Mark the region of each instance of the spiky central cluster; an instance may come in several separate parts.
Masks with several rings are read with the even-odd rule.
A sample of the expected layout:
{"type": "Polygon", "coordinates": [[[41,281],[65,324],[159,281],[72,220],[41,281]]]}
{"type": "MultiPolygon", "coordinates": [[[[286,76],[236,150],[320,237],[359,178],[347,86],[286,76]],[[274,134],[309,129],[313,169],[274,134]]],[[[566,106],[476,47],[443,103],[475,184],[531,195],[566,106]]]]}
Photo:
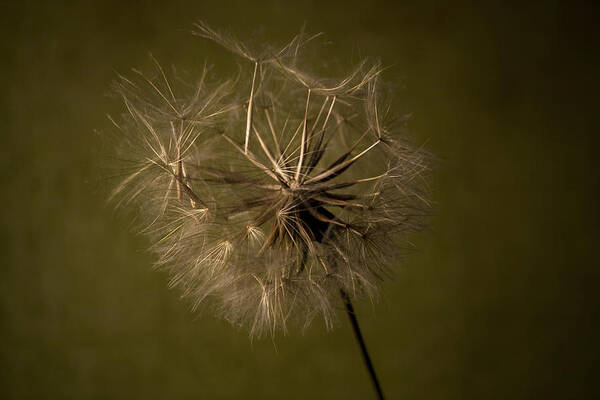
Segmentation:
{"type": "MultiPolygon", "coordinates": [[[[255,154],[249,148],[249,124],[244,149],[227,136],[225,137],[249,162],[276,182],[272,185],[262,186],[272,193],[257,198],[245,200],[246,209],[255,207],[260,210],[253,224],[260,227],[270,224],[270,231],[261,251],[274,245],[299,246],[305,251],[312,242],[321,242],[326,239],[331,228],[335,226],[351,230],[356,234],[361,235],[359,231],[338,219],[328,208],[334,207],[351,208],[366,208],[364,204],[355,201],[360,195],[339,192],[339,190],[380,178],[381,176],[344,182],[340,182],[338,178],[356,162],[382,141],[377,140],[361,152],[353,156],[353,152],[360,142],[358,141],[344,151],[325,168],[316,169],[320,164],[332,139],[331,134],[336,129],[328,129],[328,122],[332,114],[339,116],[334,110],[337,97],[326,97],[317,115],[309,129],[310,90],[309,88],[303,117],[296,131],[302,131],[299,144],[293,151],[289,151],[295,135],[283,150],[274,127],[271,119],[269,109],[265,109],[266,120],[271,132],[271,144],[266,141],[254,124],[256,120],[251,117],[251,106],[248,107],[248,118],[260,148],[260,154],[255,154]],[[323,117],[325,105],[329,105],[329,111],[323,117]]],[[[253,104],[254,93],[252,89],[248,104],[253,104]]]]}
{"type": "Polygon", "coordinates": [[[343,223],[336,219],[335,215],[325,207],[333,202],[343,202],[355,196],[329,193],[326,189],[314,187],[310,185],[298,185],[295,181],[289,186],[283,184],[278,194],[274,196],[269,204],[263,207],[263,214],[255,221],[258,225],[266,218],[271,217],[270,232],[261,250],[278,245],[289,248],[299,244],[305,249],[313,242],[321,242],[326,239],[331,228],[332,224],[347,227],[343,223]]]}

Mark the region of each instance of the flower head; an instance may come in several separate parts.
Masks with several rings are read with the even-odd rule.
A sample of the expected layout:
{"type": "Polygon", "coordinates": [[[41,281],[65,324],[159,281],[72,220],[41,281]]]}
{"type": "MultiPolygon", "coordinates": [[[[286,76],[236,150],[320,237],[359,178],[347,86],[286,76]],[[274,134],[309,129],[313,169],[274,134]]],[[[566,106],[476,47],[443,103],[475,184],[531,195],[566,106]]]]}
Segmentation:
{"type": "Polygon", "coordinates": [[[272,333],[295,321],[307,325],[316,316],[321,316],[329,327],[334,319],[334,305],[340,289],[353,296],[375,296],[380,283],[402,252],[400,240],[404,234],[421,228],[429,206],[425,194],[426,153],[407,142],[394,122],[390,108],[382,105],[379,84],[381,65],[362,61],[347,77],[338,80],[322,79],[300,67],[302,46],[314,38],[301,34],[281,48],[268,47],[254,54],[242,43],[199,23],[194,33],[217,42],[244,60],[249,71],[232,80],[209,84],[205,68],[192,85],[177,77],[170,79],[157,62],[154,78],[136,72],[136,79],[121,77],[114,86],[127,111],[116,124],[124,139],[123,156],[130,161],[131,170],[113,192],[121,201],[137,203],[146,221],[143,231],[151,238],[158,265],[170,271],[170,285],[176,287],[197,306],[207,301],[214,306],[220,315],[236,324],[248,325],[252,335],[272,333]]]}

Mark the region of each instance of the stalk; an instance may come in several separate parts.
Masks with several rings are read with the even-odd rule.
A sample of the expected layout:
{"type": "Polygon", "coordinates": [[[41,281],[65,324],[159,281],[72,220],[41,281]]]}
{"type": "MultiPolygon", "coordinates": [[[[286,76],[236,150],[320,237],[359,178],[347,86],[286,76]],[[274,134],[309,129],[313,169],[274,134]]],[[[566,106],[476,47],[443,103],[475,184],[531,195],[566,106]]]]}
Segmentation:
{"type": "Polygon", "coordinates": [[[361,332],[355,311],[349,296],[343,289],[340,289],[340,294],[345,305],[346,311],[351,323],[357,341],[361,350],[363,360],[368,371],[379,400],[384,400],[383,392],[367,349],[366,344],[362,335],[361,332]]]}

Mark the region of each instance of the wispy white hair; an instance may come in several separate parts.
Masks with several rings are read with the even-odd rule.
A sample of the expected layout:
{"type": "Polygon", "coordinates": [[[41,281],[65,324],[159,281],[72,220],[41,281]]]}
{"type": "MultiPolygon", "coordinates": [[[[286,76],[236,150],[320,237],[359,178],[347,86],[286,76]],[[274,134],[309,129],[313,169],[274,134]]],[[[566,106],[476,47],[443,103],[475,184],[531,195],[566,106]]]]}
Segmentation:
{"type": "Polygon", "coordinates": [[[119,76],[113,88],[124,104],[124,114],[117,120],[110,118],[122,136],[121,157],[125,162],[124,176],[112,191],[118,205],[135,204],[144,218],[142,232],[149,236],[158,266],[170,272],[170,286],[179,288],[195,308],[204,303],[213,306],[219,315],[237,325],[247,325],[252,335],[272,334],[294,323],[306,326],[318,315],[331,327],[340,289],[352,296],[376,296],[381,281],[389,275],[404,253],[405,234],[422,229],[429,207],[427,196],[427,153],[406,140],[389,107],[380,100],[380,63],[362,61],[346,76],[337,80],[321,78],[300,67],[302,46],[316,37],[301,33],[284,46],[253,51],[235,38],[215,31],[203,23],[196,24],[194,33],[220,44],[242,60],[249,69],[233,79],[209,83],[207,67],[191,80],[166,72],[153,57],[155,73],[149,76],[135,70],[131,77],[119,76]]]}

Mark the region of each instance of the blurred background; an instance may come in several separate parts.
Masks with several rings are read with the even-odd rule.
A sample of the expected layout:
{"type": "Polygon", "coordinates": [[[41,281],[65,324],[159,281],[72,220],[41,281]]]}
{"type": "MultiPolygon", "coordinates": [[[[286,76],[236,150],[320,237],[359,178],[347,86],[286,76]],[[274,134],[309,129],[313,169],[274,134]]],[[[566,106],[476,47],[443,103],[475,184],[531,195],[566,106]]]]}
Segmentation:
{"type": "Polygon", "coordinates": [[[593,326],[597,316],[598,262],[594,251],[598,244],[598,121],[597,6],[565,2],[478,4],[416,1],[171,1],[3,2],[0,11],[0,166],[2,209],[0,251],[0,398],[5,399],[268,399],[370,399],[374,394],[345,314],[340,313],[337,328],[329,333],[318,321],[306,333],[292,332],[284,338],[254,340],[207,312],[193,314],[175,291],[167,290],[165,273],[152,271],[145,240],[132,234],[130,221],[107,205],[97,148],[102,146],[101,132],[109,128],[105,113],[117,113],[120,105],[106,96],[116,71],[127,73],[131,67],[149,67],[148,51],[164,64],[199,68],[206,58],[216,63],[232,57],[187,32],[198,19],[243,38],[258,35],[279,43],[293,36],[305,22],[308,32],[326,32],[330,61],[346,67],[363,56],[379,56],[389,68],[383,77],[397,86],[395,107],[412,112],[413,137],[441,158],[434,175],[434,197],[438,204],[431,231],[412,238],[419,249],[400,267],[395,281],[387,282],[378,304],[357,303],[359,318],[386,395],[390,399],[592,399],[597,383],[593,367],[600,360],[593,326]]]}

